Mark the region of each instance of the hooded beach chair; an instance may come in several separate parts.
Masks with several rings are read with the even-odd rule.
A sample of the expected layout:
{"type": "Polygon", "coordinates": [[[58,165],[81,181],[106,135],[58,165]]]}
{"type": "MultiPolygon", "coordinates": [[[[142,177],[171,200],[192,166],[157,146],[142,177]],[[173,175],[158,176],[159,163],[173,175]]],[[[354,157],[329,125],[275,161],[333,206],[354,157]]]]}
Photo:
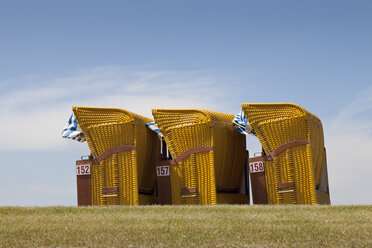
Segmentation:
{"type": "Polygon", "coordinates": [[[248,103],[241,105],[244,113],[260,142],[266,155],[259,158],[254,158],[254,161],[259,160],[264,160],[264,165],[268,202],[270,204],[314,204],[319,203],[326,204],[330,204],[326,159],[324,144],[323,130],[321,122],[316,116],[297,105],[284,103],[272,104],[252,104],[248,103]]]}
{"type": "Polygon", "coordinates": [[[113,108],[104,108],[84,107],[74,106],[73,111],[79,125],[83,131],[93,157],[91,167],[92,205],[128,205],[149,204],[154,203],[155,181],[155,167],[160,155],[159,140],[156,134],[146,127],[145,123],[153,122],[153,120],[125,110],[113,108]]]}
{"type": "Polygon", "coordinates": [[[154,109],[152,110],[155,121],[163,135],[171,156],[172,157],[170,169],[171,200],[172,204],[194,204],[207,205],[219,203],[249,203],[248,189],[244,191],[248,195],[240,194],[245,167],[246,156],[246,140],[245,136],[241,134],[231,125],[235,115],[204,110],[190,109],[154,109]]]}

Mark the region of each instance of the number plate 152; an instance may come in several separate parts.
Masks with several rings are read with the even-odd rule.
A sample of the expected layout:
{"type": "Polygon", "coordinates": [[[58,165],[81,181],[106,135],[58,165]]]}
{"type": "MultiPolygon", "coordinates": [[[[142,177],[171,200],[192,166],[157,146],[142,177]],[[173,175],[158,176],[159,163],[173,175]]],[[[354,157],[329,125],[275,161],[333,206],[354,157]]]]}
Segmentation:
{"type": "Polygon", "coordinates": [[[90,166],[89,164],[87,165],[77,165],[76,168],[76,174],[79,175],[90,175],[90,166]]]}
{"type": "Polygon", "coordinates": [[[157,176],[168,176],[170,175],[169,166],[157,166],[156,168],[157,176]]]}
{"type": "Polygon", "coordinates": [[[249,163],[250,173],[252,173],[263,172],[264,170],[264,166],[263,161],[257,161],[259,162],[255,162],[249,163]]]}

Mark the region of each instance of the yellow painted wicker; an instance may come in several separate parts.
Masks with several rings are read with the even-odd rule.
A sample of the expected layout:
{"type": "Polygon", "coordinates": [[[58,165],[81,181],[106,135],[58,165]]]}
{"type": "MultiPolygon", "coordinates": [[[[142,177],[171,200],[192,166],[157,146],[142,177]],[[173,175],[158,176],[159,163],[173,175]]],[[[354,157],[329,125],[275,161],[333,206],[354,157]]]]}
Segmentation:
{"type": "Polygon", "coordinates": [[[321,122],[316,116],[297,105],[284,103],[277,104],[242,104],[242,108],[250,124],[253,128],[265,151],[269,154],[282,145],[295,140],[309,140],[310,144],[294,147],[286,150],[275,157],[271,160],[265,162],[265,173],[269,204],[306,204],[329,203],[328,180],[325,192],[316,190],[316,186],[321,185],[322,175],[322,169],[327,170],[324,148],[324,143],[323,130],[321,122]],[[278,184],[288,182],[293,183],[294,187],[290,187],[286,189],[278,189],[278,184]]]}
{"type": "Polygon", "coordinates": [[[194,154],[181,161],[178,165],[171,166],[172,204],[195,204],[206,205],[215,204],[220,202],[229,203],[249,203],[248,197],[237,194],[221,194],[220,199],[216,192],[216,187],[240,188],[244,171],[245,157],[245,149],[246,145],[245,136],[240,134],[232,125],[234,115],[204,110],[190,109],[154,109],[152,110],[155,121],[163,135],[173,159],[177,158],[180,154],[192,148],[203,146],[212,146],[214,150],[194,154]],[[198,193],[189,195],[181,195],[181,188],[196,188],[198,193]]]}
{"type": "Polygon", "coordinates": [[[159,141],[156,135],[144,125],[153,120],[122,109],[86,107],[74,106],[73,110],[79,125],[82,129],[86,137],[90,149],[93,156],[97,157],[112,148],[125,145],[135,146],[137,150],[116,153],[108,157],[98,164],[91,165],[92,189],[92,205],[130,205],[147,204],[152,203],[152,196],[148,195],[141,195],[139,198],[139,188],[149,191],[155,191],[155,165],[159,158],[159,141]],[[118,187],[118,193],[103,193],[102,188],[118,187]]]}

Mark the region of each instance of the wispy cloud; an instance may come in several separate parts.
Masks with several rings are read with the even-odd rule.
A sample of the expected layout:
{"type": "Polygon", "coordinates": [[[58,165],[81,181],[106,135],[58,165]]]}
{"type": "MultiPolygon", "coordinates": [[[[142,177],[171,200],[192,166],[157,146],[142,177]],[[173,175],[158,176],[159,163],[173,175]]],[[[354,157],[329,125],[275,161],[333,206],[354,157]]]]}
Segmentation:
{"type": "Polygon", "coordinates": [[[372,164],[370,156],[372,149],[372,86],[359,94],[357,98],[340,111],[336,118],[326,123],[325,138],[328,154],[329,176],[332,200],[333,198],[335,203],[349,204],[356,203],[372,204],[372,194],[370,189],[372,189],[372,164]]]}
{"type": "Polygon", "coordinates": [[[65,144],[64,140],[60,139],[60,134],[71,112],[71,106],[75,105],[113,107],[122,108],[150,117],[152,108],[210,108],[222,110],[229,104],[222,104],[221,99],[225,98],[228,103],[229,89],[224,82],[230,79],[222,75],[213,74],[203,71],[158,71],[135,68],[115,67],[101,67],[88,70],[80,70],[76,75],[50,79],[42,79],[33,78],[35,86],[24,89],[13,89],[1,94],[0,105],[0,121],[2,125],[0,131],[0,149],[4,150],[21,149],[57,149],[65,144]]]}

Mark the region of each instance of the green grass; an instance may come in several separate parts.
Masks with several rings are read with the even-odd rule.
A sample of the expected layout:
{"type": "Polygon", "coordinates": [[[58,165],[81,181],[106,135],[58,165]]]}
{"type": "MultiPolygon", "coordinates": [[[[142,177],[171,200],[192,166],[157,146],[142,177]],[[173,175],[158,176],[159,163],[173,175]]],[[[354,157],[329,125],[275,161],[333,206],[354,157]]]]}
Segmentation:
{"type": "Polygon", "coordinates": [[[372,247],[372,206],[241,206],[220,205],[216,206],[179,206],[97,207],[0,207],[0,247],[7,247],[372,247]]]}

